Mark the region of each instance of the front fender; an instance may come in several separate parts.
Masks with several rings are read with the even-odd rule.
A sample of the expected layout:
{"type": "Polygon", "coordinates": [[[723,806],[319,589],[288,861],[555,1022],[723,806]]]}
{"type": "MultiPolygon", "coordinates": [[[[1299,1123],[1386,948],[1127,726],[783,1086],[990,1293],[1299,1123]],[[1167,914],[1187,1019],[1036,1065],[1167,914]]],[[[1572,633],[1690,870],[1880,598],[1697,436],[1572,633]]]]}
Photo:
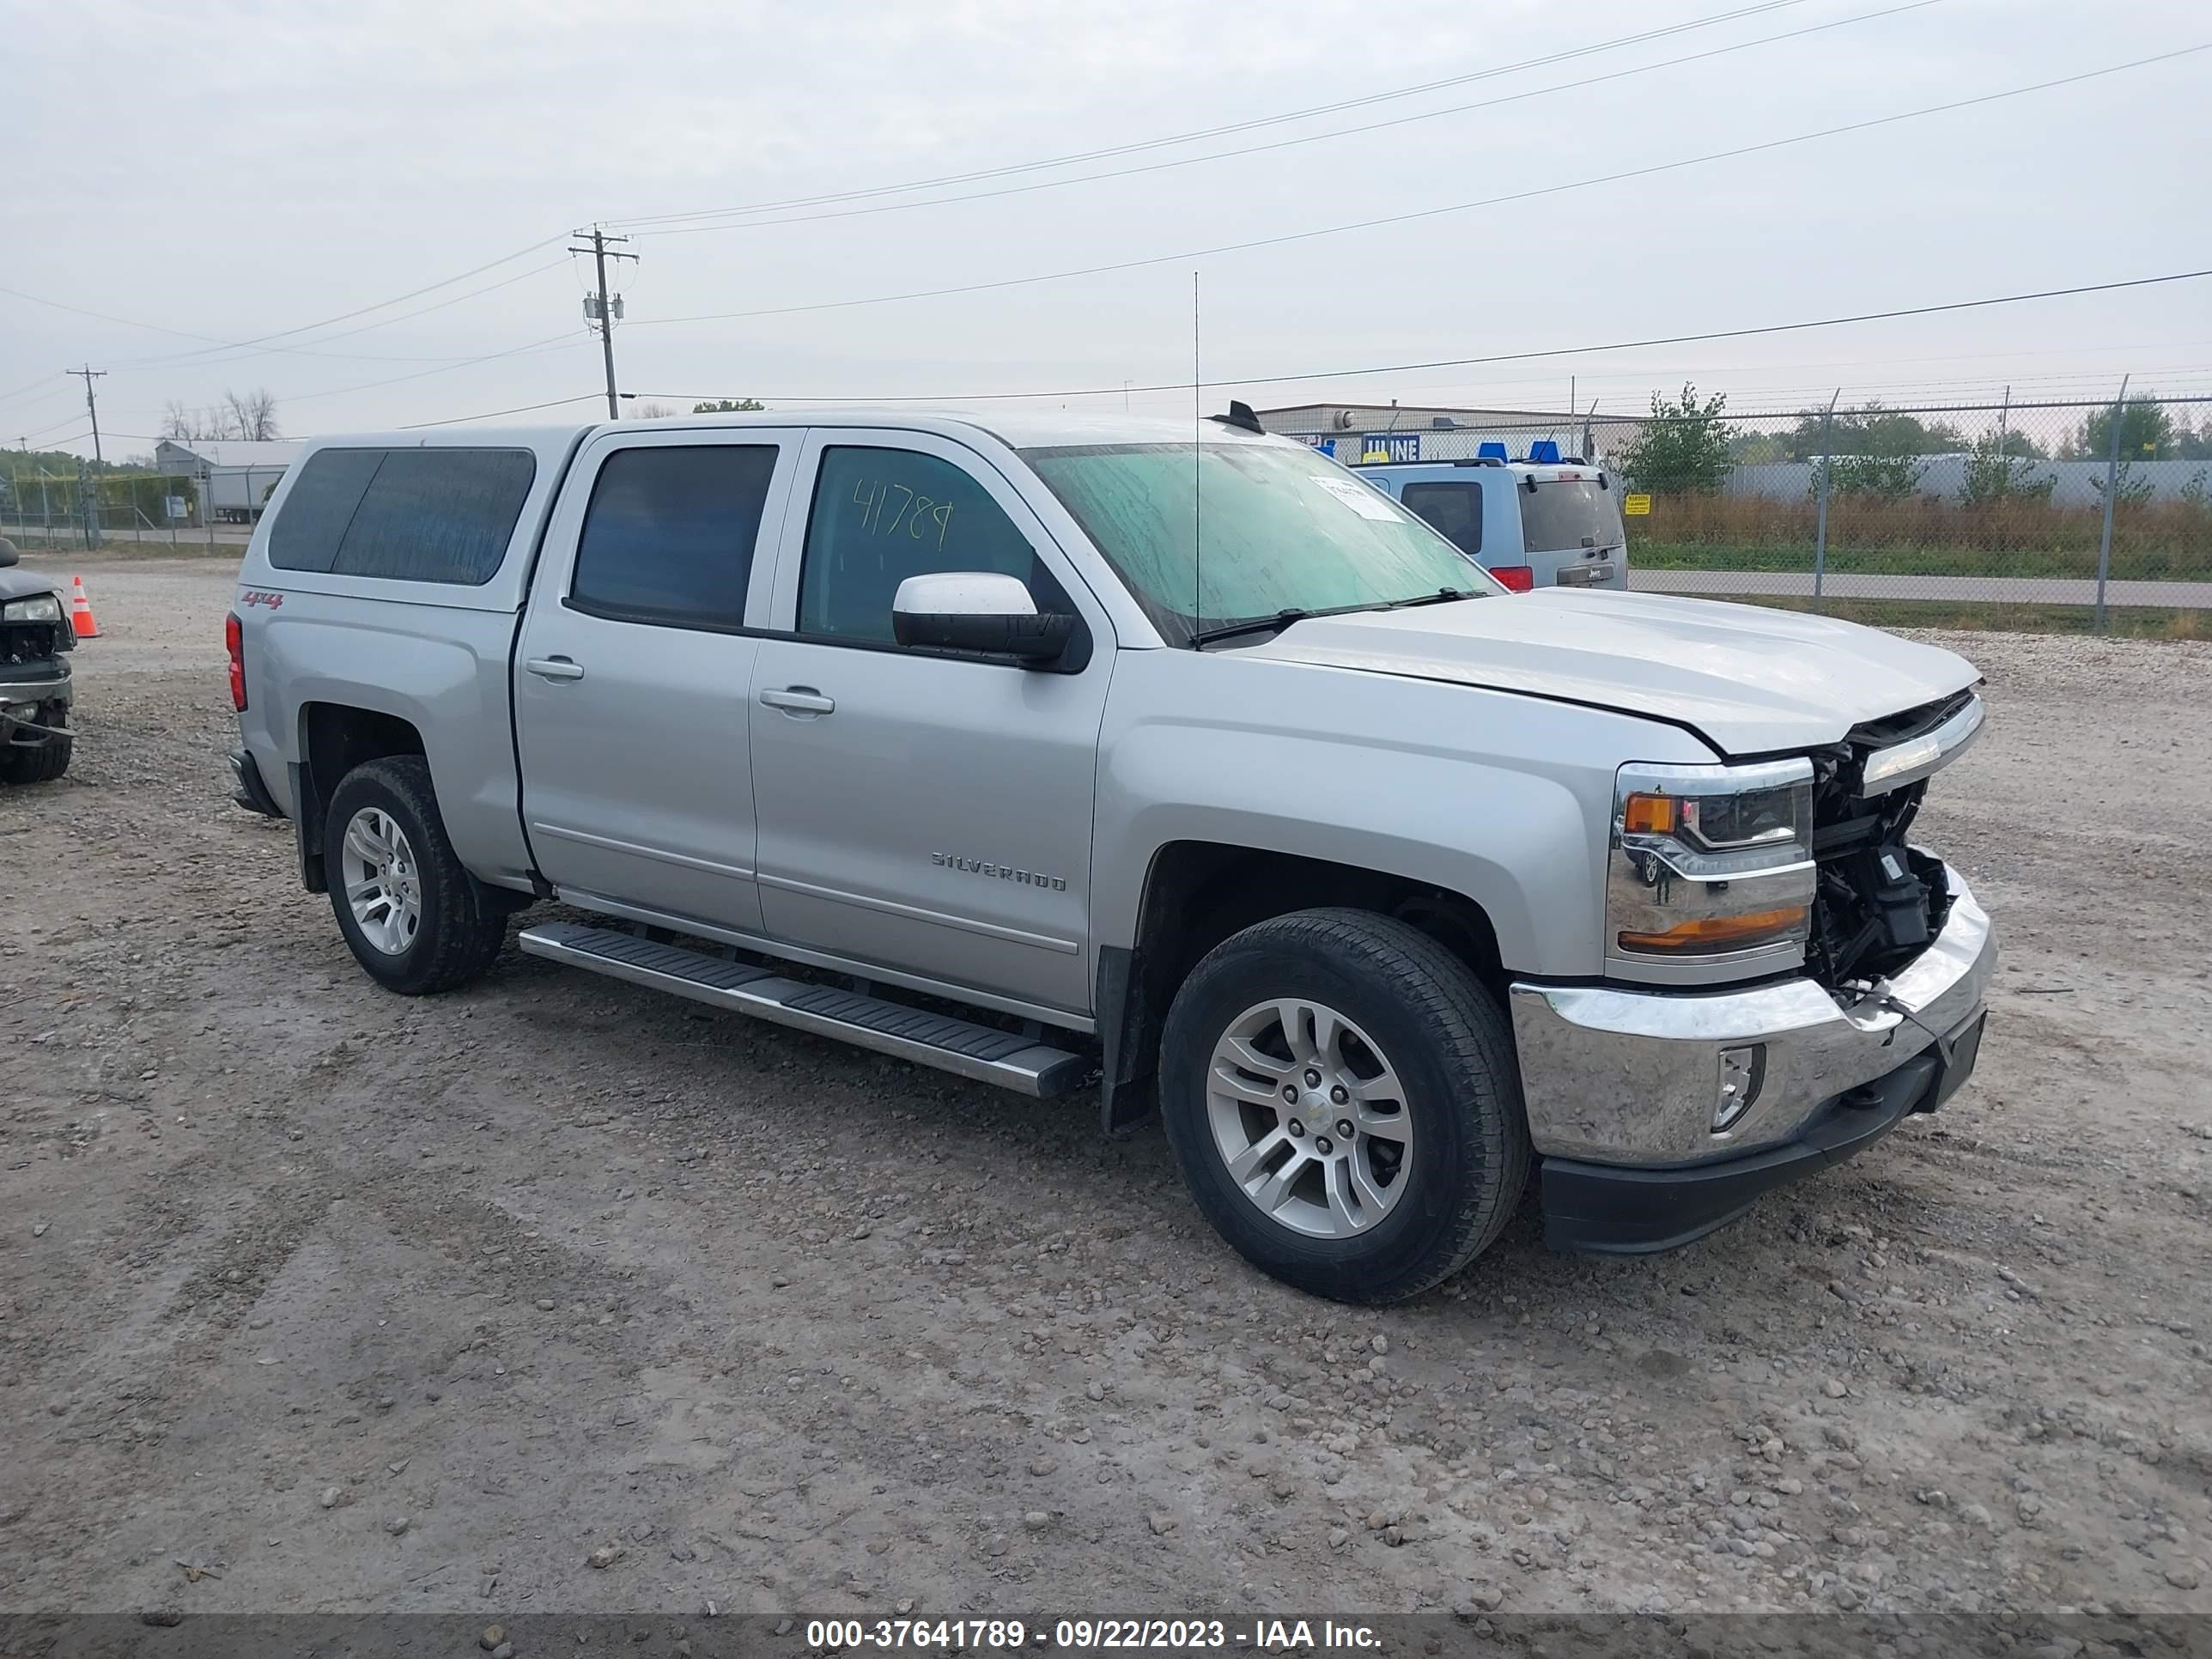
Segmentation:
{"type": "Polygon", "coordinates": [[[1221,653],[1156,651],[1116,677],[1102,738],[1093,890],[1099,944],[1133,945],[1147,874],[1160,848],[1176,841],[1207,842],[1324,860],[1433,885],[1475,902],[1491,920],[1504,966],[1514,972],[1564,977],[1601,970],[1603,873],[1615,771],[1627,759],[1711,760],[1711,750],[1679,729],[1615,713],[1476,688],[1221,653]]]}

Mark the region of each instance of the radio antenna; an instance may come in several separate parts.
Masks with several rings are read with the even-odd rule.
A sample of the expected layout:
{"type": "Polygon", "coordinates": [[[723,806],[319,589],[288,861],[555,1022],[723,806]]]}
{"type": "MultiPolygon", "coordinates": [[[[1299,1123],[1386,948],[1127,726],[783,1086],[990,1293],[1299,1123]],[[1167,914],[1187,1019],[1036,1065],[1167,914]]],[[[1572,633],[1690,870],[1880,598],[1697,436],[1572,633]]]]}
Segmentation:
{"type": "Polygon", "coordinates": [[[1193,390],[1194,434],[1193,453],[1194,597],[1192,628],[1194,636],[1202,626],[1200,572],[1201,538],[1200,496],[1201,486],[1202,381],[1200,340],[1200,272],[1194,268],[1192,272],[1193,312],[1193,390]]]}

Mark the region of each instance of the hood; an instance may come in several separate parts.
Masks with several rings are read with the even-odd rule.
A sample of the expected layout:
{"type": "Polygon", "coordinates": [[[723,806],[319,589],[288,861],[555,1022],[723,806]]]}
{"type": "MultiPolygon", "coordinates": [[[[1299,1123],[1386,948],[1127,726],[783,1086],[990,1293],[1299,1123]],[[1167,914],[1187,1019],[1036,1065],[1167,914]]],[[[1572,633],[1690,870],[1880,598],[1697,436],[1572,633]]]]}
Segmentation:
{"type": "Polygon", "coordinates": [[[49,593],[59,594],[62,591],[58,581],[54,578],[16,567],[0,568],[0,601],[9,601],[49,593]]]}
{"type": "Polygon", "coordinates": [[[1978,672],[1959,655],[1857,624],[1777,609],[1624,591],[1547,589],[1533,593],[1389,611],[1358,612],[1297,622],[1250,653],[1289,661],[1486,687],[1603,707],[1690,727],[1725,757],[1808,749],[1838,741],[1853,725],[1931,702],[1977,683],[1978,672]]]}

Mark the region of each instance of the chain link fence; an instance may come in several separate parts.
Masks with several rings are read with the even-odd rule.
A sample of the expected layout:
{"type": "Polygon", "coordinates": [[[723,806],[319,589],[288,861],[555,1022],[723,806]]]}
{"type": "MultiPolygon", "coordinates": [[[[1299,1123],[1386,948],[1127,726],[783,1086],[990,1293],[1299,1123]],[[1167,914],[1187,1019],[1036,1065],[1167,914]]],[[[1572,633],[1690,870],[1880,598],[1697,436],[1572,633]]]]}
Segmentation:
{"type": "Polygon", "coordinates": [[[1889,406],[1877,403],[1741,414],[1686,392],[1640,416],[1519,416],[1510,423],[1431,423],[1418,430],[1296,434],[1347,460],[1579,459],[1612,472],[1622,490],[1632,586],[1814,608],[1893,625],[2091,628],[2190,636],[2212,630],[2212,398],[1889,406]]]}
{"type": "Polygon", "coordinates": [[[79,550],[121,543],[157,544],[182,550],[188,547],[234,548],[242,543],[283,469],[239,470],[209,478],[187,474],[122,471],[63,471],[35,464],[0,471],[0,533],[25,550],[79,550]]]}
{"type": "MultiPolygon", "coordinates": [[[[1581,459],[1617,479],[1626,517],[1632,584],[1638,588],[1814,608],[1886,624],[2102,629],[2189,636],[2212,632],[2212,398],[1891,406],[1875,402],[1744,413],[1687,390],[1641,414],[1522,415],[1492,422],[1431,415],[1420,427],[1295,434],[1348,461],[1581,459]]],[[[122,541],[227,548],[241,543],[283,469],[253,476],[62,472],[41,465],[0,475],[0,532],[27,549],[68,550],[122,541]]]]}

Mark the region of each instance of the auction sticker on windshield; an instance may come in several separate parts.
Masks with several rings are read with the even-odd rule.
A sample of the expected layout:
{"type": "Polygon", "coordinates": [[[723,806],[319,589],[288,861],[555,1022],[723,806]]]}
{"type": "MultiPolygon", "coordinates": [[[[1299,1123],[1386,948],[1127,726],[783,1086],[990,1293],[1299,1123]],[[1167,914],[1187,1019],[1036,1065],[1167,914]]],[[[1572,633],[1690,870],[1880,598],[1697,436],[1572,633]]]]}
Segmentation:
{"type": "Polygon", "coordinates": [[[1369,487],[1352,479],[1312,475],[1310,480],[1342,501],[1364,518],[1383,522],[1402,522],[1402,515],[1388,501],[1369,487]]]}

